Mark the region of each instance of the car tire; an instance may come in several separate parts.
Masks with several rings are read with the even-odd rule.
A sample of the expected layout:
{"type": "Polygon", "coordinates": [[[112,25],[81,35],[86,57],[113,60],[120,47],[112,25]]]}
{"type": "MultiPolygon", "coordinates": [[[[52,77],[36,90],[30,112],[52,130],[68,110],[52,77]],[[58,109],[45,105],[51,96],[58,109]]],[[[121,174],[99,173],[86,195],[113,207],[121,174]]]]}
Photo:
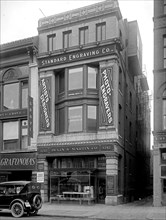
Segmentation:
{"type": "Polygon", "coordinates": [[[39,210],[42,206],[42,199],[40,195],[35,195],[33,199],[33,207],[37,210],[39,210]]]}
{"type": "Polygon", "coordinates": [[[12,204],[11,208],[11,212],[13,217],[18,217],[16,218],[22,217],[24,213],[24,207],[23,206],[20,202],[16,202],[12,204]]]}

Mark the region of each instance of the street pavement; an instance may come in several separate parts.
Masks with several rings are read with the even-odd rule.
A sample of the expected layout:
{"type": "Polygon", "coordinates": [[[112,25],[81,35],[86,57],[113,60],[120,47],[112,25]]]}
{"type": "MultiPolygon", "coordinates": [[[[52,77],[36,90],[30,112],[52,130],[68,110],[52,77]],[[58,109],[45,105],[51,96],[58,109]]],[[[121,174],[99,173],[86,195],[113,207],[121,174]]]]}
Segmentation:
{"type": "Polygon", "coordinates": [[[83,219],[108,220],[106,219],[113,220],[121,220],[119,219],[126,220],[166,220],[166,206],[158,207],[153,207],[152,202],[152,198],[148,198],[144,199],[130,203],[113,206],[101,204],[82,205],[61,203],[62,204],[58,204],[54,202],[50,203],[44,203],[41,210],[39,210],[39,215],[51,217],[63,217],[63,218],[67,217],[83,219]]]}

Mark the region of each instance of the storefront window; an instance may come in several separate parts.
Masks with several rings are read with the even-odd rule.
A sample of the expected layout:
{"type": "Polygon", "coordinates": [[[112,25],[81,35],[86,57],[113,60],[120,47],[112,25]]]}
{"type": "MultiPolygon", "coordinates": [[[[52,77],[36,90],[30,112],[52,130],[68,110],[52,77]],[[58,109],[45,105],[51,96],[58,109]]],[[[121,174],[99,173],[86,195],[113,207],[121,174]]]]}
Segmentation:
{"type": "Polygon", "coordinates": [[[91,171],[77,171],[67,172],[63,171],[61,172],[51,172],[50,179],[50,197],[53,197],[62,200],[72,200],[74,201],[82,199],[86,200],[91,199],[93,200],[95,196],[94,197],[95,189],[95,177],[91,171]]]}
{"type": "Polygon", "coordinates": [[[97,125],[97,107],[95,106],[88,106],[88,111],[87,126],[87,130],[90,131],[96,131],[97,125]]]}
{"type": "Polygon", "coordinates": [[[95,89],[97,88],[97,68],[94,68],[88,67],[88,88],[95,89]]]}
{"type": "Polygon", "coordinates": [[[83,87],[83,69],[82,67],[78,67],[80,68],[69,69],[68,85],[68,89],[71,90],[82,89],[83,87]]]}
{"type": "Polygon", "coordinates": [[[69,107],[68,110],[68,131],[71,132],[78,132],[82,131],[82,106],[78,106],[74,107],[69,107]]]}
{"type": "Polygon", "coordinates": [[[4,110],[18,109],[19,107],[19,83],[11,83],[13,84],[8,84],[4,85],[4,110]]]}

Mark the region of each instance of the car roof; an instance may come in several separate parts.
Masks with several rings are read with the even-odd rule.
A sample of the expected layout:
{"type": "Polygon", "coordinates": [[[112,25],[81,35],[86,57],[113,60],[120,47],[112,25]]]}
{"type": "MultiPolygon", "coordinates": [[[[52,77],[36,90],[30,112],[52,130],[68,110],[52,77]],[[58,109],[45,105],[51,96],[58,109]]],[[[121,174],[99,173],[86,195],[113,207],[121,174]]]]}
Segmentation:
{"type": "Polygon", "coordinates": [[[25,185],[31,182],[32,181],[9,181],[5,182],[1,182],[0,185],[25,185]]]}

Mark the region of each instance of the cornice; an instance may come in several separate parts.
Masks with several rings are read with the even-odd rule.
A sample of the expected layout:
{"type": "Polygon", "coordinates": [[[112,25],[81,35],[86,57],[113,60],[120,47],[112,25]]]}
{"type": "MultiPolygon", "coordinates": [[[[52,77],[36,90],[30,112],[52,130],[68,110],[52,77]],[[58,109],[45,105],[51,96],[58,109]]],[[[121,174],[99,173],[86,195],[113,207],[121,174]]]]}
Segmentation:
{"type": "Polygon", "coordinates": [[[38,32],[43,31],[50,28],[59,26],[60,25],[64,25],[69,24],[87,19],[93,18],[99,16],[109,14],[115,12],[116,12],[116,15],[120,20],[122,17],[117,0],[108,0],[106,1],[105,1],[94,4],[77,9],[54,15],[46,17],[46,18],[39,19],[38,26],[38,32]]]}

